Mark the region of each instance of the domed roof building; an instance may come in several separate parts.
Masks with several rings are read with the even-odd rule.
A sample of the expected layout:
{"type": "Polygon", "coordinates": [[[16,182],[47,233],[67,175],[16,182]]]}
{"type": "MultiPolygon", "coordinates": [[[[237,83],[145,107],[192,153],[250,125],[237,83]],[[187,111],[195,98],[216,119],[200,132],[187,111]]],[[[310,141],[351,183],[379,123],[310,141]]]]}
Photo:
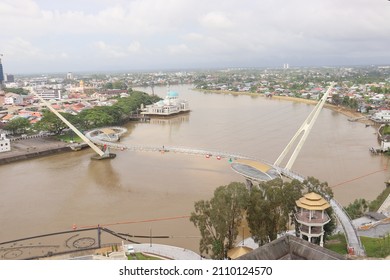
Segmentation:
{"type": "Polygon", "coordinates": [[[174,91],[169,91],[167,95],[168,98],[177,98],[178,97],[178,93],[174,91]]]}
{"type": "Polygon", "coordinates": [[[177,92],[173,91],[168,91],[166,97],[162,100],[151,105],[147,105],[140,114],[148,115],[163,116],[169,116],[181,113],[189,112],[190,111],[188,102],[186,100],[182,100],[178,99],[179,95],[177,92]]]}

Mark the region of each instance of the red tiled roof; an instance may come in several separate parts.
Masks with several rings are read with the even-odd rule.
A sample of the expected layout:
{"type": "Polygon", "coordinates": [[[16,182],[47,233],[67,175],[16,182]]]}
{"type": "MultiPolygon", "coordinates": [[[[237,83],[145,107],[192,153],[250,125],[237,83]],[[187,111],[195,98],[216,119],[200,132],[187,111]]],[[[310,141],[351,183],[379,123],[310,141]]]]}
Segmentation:
{"type": "Polygon", "coordinates": [[[1,119],[5,120],[9,120],[13,118],[15,116],[13,115],[8,114],[1,119]]]}

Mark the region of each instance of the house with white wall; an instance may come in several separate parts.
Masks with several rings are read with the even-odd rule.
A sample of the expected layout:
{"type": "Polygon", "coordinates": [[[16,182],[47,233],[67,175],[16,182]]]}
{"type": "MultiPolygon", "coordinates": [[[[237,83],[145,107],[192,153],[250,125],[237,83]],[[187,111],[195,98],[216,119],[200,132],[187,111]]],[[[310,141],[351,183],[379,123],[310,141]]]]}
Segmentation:
{"type": "Polygon", "coordinates": [[[5,134],[0,134],[0,152],[6,152],[11,150],[10,139],[7,139],[5,134]]]}

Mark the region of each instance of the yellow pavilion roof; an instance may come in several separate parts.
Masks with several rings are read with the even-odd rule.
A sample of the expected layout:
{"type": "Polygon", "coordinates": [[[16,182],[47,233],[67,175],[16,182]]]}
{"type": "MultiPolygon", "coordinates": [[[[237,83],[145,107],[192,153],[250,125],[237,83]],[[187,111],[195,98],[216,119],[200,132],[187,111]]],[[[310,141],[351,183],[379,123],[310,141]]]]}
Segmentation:
{"type": "Polygon", "coordinates": [[[252,167],[265,173],[269,171],[272,167],[270,165],[262,163],[257,161],[244,159],[239,159],[235,161],[237,163],[244,164],[252,167]]]}
{"type": "Polygon", "coordinates": [[[113,134],[117,133],[113,130],[109,128],[101,128],[100,131],[103,132],[103,133],[108,135],[109,134],[113,134]]]}
{"type": "Polygon", "coordinates": [[[306,194],[298,200],[296,201],[296,205],[301,208],[309,210],[324,210],[330,207],[330,204],[320,195],[316,193],[312,192],[307,194],[306,194]]]}

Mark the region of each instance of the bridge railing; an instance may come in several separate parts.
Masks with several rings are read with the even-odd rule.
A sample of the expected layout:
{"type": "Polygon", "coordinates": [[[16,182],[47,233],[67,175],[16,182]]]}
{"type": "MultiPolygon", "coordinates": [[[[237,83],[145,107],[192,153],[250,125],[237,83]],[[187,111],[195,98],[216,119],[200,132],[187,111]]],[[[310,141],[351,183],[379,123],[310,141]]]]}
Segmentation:
{"type": "MultiPolygon", "coordinates": [[[[352,220],[349,215],[345,210],[343,206],[339,204],[339,202],[333,198],[329,200],[331,201],[330,202],[336,205],[343,213],[346,217],[353,230],[355,235],[357,238],[358,246],[360,250],[359,252],[354,252],[358,255],[365,255],[365,249],[361,241],[355,226],[353,225],[352,220]]],[[[344,230],[346,238],[347,244],[351,247],[356,247],[353,245],[355,244],[351,242],[348,236],[347,231],[345,227],[344,223],[341,222],[341,224],[344,230]]]]}
{"type": "Polygon", "coordinates": [[[283,175],[291,179],[296,179],[301,182],[303,182],[305,180],[305,176],[303,176],[297,173],[287,169],[280,167],[275,166],[276,169],[283,175]]]}

